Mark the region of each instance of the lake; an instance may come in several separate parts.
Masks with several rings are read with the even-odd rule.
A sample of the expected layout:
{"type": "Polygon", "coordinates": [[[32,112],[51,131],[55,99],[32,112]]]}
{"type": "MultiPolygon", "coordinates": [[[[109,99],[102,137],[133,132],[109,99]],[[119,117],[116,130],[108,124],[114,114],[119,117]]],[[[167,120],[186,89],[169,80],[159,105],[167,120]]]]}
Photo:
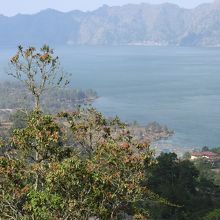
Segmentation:
{"type": "MultiPolygon", "coordinates": [[[[125,121],[131,122],[136,121],[143,125],[153,121],[156,121],[167,126],[176,132],[175,136],[168,140],[170,144],[192,148],[198,146],[208,146],[213,147],[220,146],[220,48],[197,48],[175,47],[154,47],[132,46],[71,46],[67,47],[56,47],[56,54],[60,56],[62,65],[66,71],[72,73],[71,85],[76,88],[91,88],[97,91],[100,98],[95,101],[94,106],[103,113],[108,116],[118,115],[125,121]]],[[[9,58],[15,51],[15,49],[0,48],[0,55],[1,79],[6,79],[5,69],[9,58]]]]}

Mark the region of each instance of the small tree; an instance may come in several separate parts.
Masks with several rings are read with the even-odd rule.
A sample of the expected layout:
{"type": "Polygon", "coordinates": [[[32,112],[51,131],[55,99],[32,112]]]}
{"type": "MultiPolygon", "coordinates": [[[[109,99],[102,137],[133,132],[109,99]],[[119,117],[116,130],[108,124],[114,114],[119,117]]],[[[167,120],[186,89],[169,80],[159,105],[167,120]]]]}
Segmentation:
{"type": "Polygon", "coordinates": [[[40,110],[40,101],[43,93],[47,90],[56,87],[61,87],[66,86],[69,82],[67,78],[67,74],[63,72],[60,66],[59,57],[55,56],[53,50],[48,45],[44,45],[39,51],[34,47],[29,47],[25,49],[21,46],[18,46],[18,50],[16,54],[11,58],[9,75],[10,75],[22,82],[32,94],[34,98],[35,102],[35,108],[40,110]]]}

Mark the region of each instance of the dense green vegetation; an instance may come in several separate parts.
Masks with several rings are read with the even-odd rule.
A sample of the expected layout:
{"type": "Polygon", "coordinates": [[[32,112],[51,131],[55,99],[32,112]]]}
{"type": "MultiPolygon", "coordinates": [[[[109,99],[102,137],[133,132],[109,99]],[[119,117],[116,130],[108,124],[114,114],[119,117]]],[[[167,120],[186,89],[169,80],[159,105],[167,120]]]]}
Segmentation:
{"type": "MultiPolygon", "coordinates": [[[[202,165],[198,171],[198,165],[188,160],[179,159],[175,153],[162,154],[156,159],[149,147],[149,142],[144,139],[137,138],[130,128],[117,117],[109,119],[93,108],[75,107],[72,112],[46,113],[42,111],[43,99],[35,100],[37,104],[31,111],[19,111],[10,116],[13,123],[10,131],[6,137],[0,139],[0,219],[49,220],[57,219],[62,220],[87,219],[91,218],[104,220],[113,219],[127,219],[131,217],[138,220],[153,219],[170,220],[174,219],[181,220],[202,219],[211,220],[220,219],[219,211],[220,207],[220,187],[207,175],[208,171],[202,165]]],[[[157,123],[152,123],[147,129],[159,133],[167,129],[158,125],[157,123]]],[[[36,90],[29,89],[31,95],[35,95],[36,90]]],[[[41,60],[46,66],[48,61],[41,60]]]]}
{"type": "Polygon", "coordinates": [[[150,189],[162,197],[167,198],[171,202],[178,205],[178,207],[162,206],[153,206],[152,213],[153,219],[201,219],[206,213],[215,208],[219,208],[220,204],[220,188],[211,181],[204,176],[199,171],[194,164],[188,160],[182,160],[178,159],[176,154],[171,153],[169,154],[161,154],[157,159],[157,164],[151,168],[150,172],[150,176],[147,183],[149,184],[150,189]]]}
{"type": "Polygon", "coordinates": [[[61,112],[56,117],[38,111],[34,111],[28,114],[26,123],[18,124],[21,128],[15,129],[8,143],[2,143],[2,155],[0,159],[1,183],[0,218],[5,219],[87,219],[94,216],[100,219],[123,219],[128,215],[133,216],[137,219],[148,219],[149,215],[153,219],[200,219],[217,219],[220,200],[220,188],[209,180],[200,172],[193,163],[188,160],[181,160],[173,153],[161,155],[154,160],[153,154],[149,149],[149,143],[139,141],[130,134],[128,127],[117,118],[107,119],[94,109],[85,109],[79,108],[72,113],[61,112]]]}

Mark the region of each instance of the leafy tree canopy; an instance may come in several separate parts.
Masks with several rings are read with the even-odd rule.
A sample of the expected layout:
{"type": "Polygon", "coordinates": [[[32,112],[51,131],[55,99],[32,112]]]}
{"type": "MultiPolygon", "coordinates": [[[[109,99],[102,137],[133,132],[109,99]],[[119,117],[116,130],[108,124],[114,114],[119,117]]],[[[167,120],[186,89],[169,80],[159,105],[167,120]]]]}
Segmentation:
{"type": "Polygon", "coordinates": [[[124,124],[117,118],[111,120],[107,119],[100,113],[93,109],[79,109],[75,112],[71,113],[62,113],[55,118],[50,115],[46,115],[39,111],[34,111],[28,115],[26,127],[16,129],[13,134],[11,140],[11,148],[0,159],[1,185],[0,214],[1,218],[22,219],[86,219],[93,216],[102,219],[122,219],[128,214],[142,218],[147,217],[149,213],[149,209],[144,209],[142,203],[160,199],[155,194],[150,191],[148,187],[142,184],[146,174],[145,167],[153,164],[152,154],[147,143],[141,143],[133,140],[124,124]],[[72,133],[68,139],[68,132],[72,133]]]}

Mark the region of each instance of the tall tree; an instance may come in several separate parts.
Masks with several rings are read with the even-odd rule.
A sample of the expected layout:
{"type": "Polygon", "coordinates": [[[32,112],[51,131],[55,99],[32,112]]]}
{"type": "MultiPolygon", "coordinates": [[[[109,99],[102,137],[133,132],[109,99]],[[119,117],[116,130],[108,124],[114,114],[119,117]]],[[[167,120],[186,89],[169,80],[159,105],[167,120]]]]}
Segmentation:
{"type": "Polygon", "coordinates": [[[44,92],[49,89],[55,87],[59,87],[66,86],[69,82],[67,78],[67,74],[63,72],[60,66],[59,58],[56,56],[54,56],[54,51],[48,45],[44,45],[43,47],[38,50],[34,47],[23,48],[23,47],[19,45],[17,53],[11,58],[9,74],[23,83],[33,96],[35,100],[35,108],[40,110],[40,104],[41,98],[44,92]]]}

